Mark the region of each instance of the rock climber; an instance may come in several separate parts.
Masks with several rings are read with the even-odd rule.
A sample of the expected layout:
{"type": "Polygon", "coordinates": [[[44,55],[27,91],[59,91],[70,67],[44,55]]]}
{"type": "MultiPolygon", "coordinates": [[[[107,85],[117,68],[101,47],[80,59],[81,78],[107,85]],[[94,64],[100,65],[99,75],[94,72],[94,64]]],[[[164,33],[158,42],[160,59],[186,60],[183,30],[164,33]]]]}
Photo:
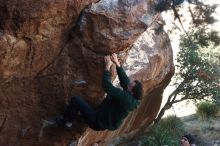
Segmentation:
{"type": "Polygon", "coordinates": [[[88,124],[90,128],[97,131],[104,130],[115,130],[119,127],[130,112],[137,108],[141,99],[143,91],[141,82],[137,80],[130,81],[125,72],[121,66],[116,54],[112,54],[104,57],[105,67],[103,74],[102,86],[107,95],[97,110],[94,109],[85,101],[81,97],[77,96],[73,96],[63,115],[56,118],[55,121],[57,125],[62,126],[68,128],[74,127],[74,121],[78,113],[80,113],[84,121],[88,124]],[[110,68],[113,63],[115,64],[121,87],[123,88],[123,90],[114,86],[111,81],[111,77],[110,68]]]}

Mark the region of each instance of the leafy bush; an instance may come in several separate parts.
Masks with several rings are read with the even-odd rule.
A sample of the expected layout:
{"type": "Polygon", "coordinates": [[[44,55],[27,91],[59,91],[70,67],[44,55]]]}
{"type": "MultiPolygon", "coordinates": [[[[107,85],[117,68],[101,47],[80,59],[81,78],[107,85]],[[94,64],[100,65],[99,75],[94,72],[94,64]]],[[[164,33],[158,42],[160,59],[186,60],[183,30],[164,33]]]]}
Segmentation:
{"type": "Polygon", "coordinates": [[[206,120],[210,118],[214,118],[218,111],[218,107],[216,103],[208,102],[202,102],[198,104],[197,105],[197,110],[196,112],[198,116],[202,119],[206,120]]]}
{"type": "Polygon", "coordinates": [[[143,143],[147,146],[162,146],[166,145],[170,146],[179,145],[179,138],[183,135],[184,131],[183,123],[178,117],[174,116],[170,116],[166,118],[161,120],[158,124],[154,125],[150,128],[150,132],[147,133],[144,137],[143,143]]]}

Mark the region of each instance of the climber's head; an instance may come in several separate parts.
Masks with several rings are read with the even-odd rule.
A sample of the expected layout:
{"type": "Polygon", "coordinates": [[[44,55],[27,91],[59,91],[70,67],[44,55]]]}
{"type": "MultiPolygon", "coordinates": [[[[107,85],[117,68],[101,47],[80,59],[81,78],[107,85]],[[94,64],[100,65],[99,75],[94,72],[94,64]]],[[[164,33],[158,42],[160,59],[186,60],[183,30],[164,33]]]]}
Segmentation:
{"type": "Polygon", "coordinates": [[[137,80],[135,80],[133,81],[128,84],[128,91],[132,93],[133,96],[139,100],[140,99],[141,99],[143,92],[143,86],[141,82],[137,80]]]}
{"type": "Polygon", "coordinates": [[[191,134],[187,134],[183,136],[182,137],[180,141],[181,146],[191,146],[191,143],[192,145],[194,140],[191,134]]]}

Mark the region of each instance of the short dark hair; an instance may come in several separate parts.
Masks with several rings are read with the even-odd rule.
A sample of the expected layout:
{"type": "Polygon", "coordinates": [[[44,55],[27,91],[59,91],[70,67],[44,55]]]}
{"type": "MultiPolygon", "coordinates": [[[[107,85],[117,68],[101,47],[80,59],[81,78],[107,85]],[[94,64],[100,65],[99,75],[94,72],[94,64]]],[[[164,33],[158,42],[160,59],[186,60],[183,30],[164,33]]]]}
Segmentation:
{"type": "Polygon", "coordinates": [[[143,94],[143,86],[141,82],[137,80],[134,81],[136,84],[132,90],[133,92],[133,96],[138,99],[138,100],[142,98],[143,94]]]}
{"type": "Polygon", "coordinates": [[[181,136],[187,138],[187,139],[191,145],[192,144],[194,143],[194,139],[192,135],[190,134],[186,134],[183,136],[181,136]]]}

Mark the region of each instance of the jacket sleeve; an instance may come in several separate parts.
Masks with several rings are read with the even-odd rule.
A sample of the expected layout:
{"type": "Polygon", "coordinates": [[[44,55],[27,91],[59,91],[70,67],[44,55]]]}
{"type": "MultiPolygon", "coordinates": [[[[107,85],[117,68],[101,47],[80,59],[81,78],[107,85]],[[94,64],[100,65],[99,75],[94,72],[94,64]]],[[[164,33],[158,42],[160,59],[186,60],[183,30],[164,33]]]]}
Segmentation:
{"type": "Polygon", "coordinates": [[[102,86],[104,90],[107,94],[111,94],[109,93],[112,92],[116,90],[117,90],[117,88],[113,86],[112,82],[111,81],[111,73],[110,72],[105,70],[103,74],[102,86]]]}
{"type": "Polygon", "coordinates": [[[130,81],[123,68],[121,67],[116,67],[117,72],[119,79],[121,87],[125,90],[127,90],[127,86],[130,82],[130,81]]]}
{"type": "Polygon", "coordinates": [[[132,96],[128,93],[129,92],[123,91],[119,88],[114,87],[112,83],[111,82],[111,75],[109,71],[104,71],[103,75],[103,79],[102,84],[104,91],[112,98],[116,98],[116,100],[123,101],[127,100],[132,99],[132,96]]]}

